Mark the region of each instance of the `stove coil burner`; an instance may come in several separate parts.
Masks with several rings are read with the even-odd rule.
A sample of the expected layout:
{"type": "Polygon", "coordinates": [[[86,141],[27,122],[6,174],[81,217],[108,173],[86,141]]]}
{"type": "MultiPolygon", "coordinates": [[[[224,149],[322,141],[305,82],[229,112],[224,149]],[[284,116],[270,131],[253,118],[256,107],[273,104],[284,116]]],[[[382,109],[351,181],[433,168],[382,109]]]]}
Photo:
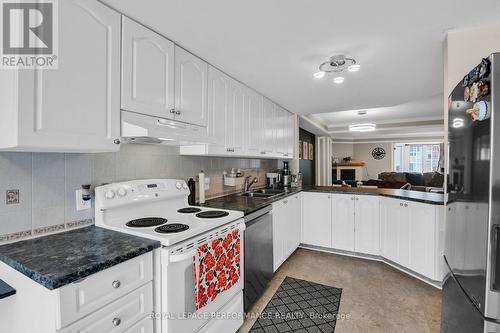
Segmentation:
{"type": "Polygon", "coordinates": [[[155,228],[155,232],[162,233],[175,233],[184,231],[190,228],[189,227],[189,226],[184,224],[174,223],[170,224],[166,224],[159,227],[155,228]]]}
{"type": "Polygon", "coordinates": [[[187,207],[185,208],[180,209],[176,212],[183,213],[196,213],[201,212],[201,210],[200,208],[192,207],[187,207]]]}
{"type": "Polygon", "coordinates": [[[224,211],[206,211],[196,214],[196,217],[203,218],[213,219],[216,218],[221,218],[229,215],[229,213],[224,211]]]}
{"type": "Polygon", "coordinates": [[[164,224],[168,222],[167,219],[156,217],[150,217],[146,218],[142,218],[133,220],[126,223],[126,226],[135,228],[148,227],[158,226],[164,224]]]}

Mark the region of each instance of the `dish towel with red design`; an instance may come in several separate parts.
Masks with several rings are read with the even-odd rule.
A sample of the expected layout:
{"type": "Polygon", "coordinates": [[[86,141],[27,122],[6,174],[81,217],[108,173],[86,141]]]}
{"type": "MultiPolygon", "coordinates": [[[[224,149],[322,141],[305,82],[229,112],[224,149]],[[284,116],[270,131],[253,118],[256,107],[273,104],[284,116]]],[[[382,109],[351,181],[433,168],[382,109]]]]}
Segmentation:
{"type": "Polygon", "coordinates": [[[216,299],[219,294],[229,289],[238,282],[240,275],[240,234],[239,229],[234,229],[221,237],[205,243],[197,248],[196,253],[193,257],[193,261],[195,284],[195,289],[196,311],[202,308],[210,302],[216,299]]]}

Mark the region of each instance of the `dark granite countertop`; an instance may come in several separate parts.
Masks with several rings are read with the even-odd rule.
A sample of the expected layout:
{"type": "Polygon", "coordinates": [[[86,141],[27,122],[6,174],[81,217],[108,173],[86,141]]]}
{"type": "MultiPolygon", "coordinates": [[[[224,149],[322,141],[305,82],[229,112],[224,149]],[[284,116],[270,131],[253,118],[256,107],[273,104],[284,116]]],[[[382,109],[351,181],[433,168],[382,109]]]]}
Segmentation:
{"type": "Polygon", "coordinates": [[[0,280],[0,299],[2,299],[13,295],[16,294],[16,290],[2,280],[0,280]]]}
{"type": "Polygon", "coordinates": [[[312,192],[338,193],[364,195],[376,195],[395,198],[404,200],[413,201],[436,205],[444,205],[444,194],[415,191],[408,190],[390,189],[353,188],[346,188],[326,186],[305,186],[301,188],[292,188],[285,194],[271,199],[239,196],[234,194],[212,199],[206,201],[205,206],[213,208],[242,211],[246,215],[265,207],[274,202],[301,191],[312,192]]]}
{"type": "Polygon", "coordinates": [[[4,245],[0,246],[0,260],[28,277],[49,289],[56,289],[123,262],[148,252],[160,246],[160,242],[130,235],[94,226],[87,227],[4,245]]]}
{"type": "Polygon", "coordinates": [[[444,194],[398,189],[386,189],[380,188],[376,189],[366,188],[349,188],[325,186],[303,186],[302,191],[315,192],[340,193],[364,195],[376,195],[395,198],[404,200],[420,202],[429,204],[440,205],[444,204],[444,194]]]}

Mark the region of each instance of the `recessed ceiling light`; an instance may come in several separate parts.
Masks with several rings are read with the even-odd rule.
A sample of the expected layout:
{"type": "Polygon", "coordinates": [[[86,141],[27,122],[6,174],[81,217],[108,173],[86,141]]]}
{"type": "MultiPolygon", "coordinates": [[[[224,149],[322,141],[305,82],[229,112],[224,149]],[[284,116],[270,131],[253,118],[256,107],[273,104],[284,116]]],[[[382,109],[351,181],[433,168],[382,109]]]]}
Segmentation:
{"type": "Polygon", "coordinates": [[[348,66],[348,71],[352,72],[356,72],[360,70],[360,65],[358,64],[355,64],[348,66]]]}
{"type": "Polygon", "coordinates": [[[357,124],[351,125],[349,126],[349,130],[355,132],[364,132],[375,131],[376,129],[376,124],[366,123],[364,124],[357,124]]]}
{"type": "Polygon", "coordinates": [[[334,83],[339,84],[343,83],[345,79],[343,78],[345,77],[342,77],[338,76],[340,77],[335,77],[333,80],[334,83]]]}
{"type": "Polygon", "coordinates": [[[317,79],[323,78],[325,76],[325,72],[323,71],[319,71],[315,73],[314,72],[314,77],[317,79]]]}

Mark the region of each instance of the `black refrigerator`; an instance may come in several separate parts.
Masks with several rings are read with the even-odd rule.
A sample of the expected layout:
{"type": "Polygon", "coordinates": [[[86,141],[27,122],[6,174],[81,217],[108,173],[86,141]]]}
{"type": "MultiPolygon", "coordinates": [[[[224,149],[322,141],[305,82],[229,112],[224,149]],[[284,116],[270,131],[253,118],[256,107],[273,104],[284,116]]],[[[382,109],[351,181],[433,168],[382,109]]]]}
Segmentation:
{"type": "Polygon", "coordinates": [[[448,184],[447,191],[444,258],[446,273],[443,284],[441,332],[448,333],[500,333],[500,256],[499,249],[500,227],[500,113],[496,115],[495,104],[500,102],[500,53],[485,58],[463,78],[450,95],[448,101],[448,184]]]}

